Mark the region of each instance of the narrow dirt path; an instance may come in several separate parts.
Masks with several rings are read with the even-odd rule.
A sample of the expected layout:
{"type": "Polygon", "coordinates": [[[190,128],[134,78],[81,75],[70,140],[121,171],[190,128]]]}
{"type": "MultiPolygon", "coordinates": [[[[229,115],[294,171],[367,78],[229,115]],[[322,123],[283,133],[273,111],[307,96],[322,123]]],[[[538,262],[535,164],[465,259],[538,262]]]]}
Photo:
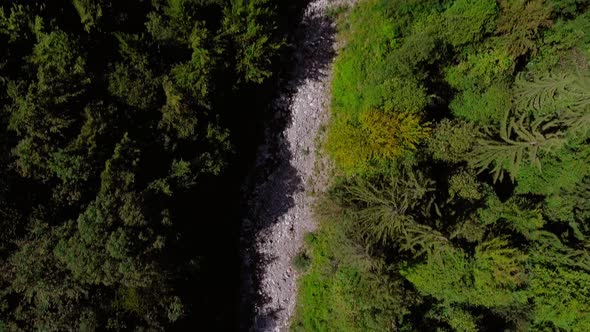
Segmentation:
{"type": "Polygon", "coordinates": [[[325,190],[327,179],[325,172],[317,172],[327,161],[325,157],[319,156],[317,143],[321,128],[327,124],[329,118],[330,82],[331,65],[335,55],[334,24],[327,16],[329,7],[352,1],[340,0],[315,0],[310,2],[305,10],[302,21],[295,32],[294,55],[294,71],[284,84],[273,106],[276,115],[274,123],[267,129],[265,143],[259,149],[256,169],[260,171],[254,178],[254,191],[248,195],[250,215],[244,222],[242,239],[244,243],[244,272],[250,275],[244,283],[245,298],[258,303],[253,313],[254,321],[249,329],[255,331],[288,331],[290,319],[294,313],[297,296],[297,273],[293,270],[292,261],[301,249],[304,235],[317,227],[311,215],[316,194],[325,190]]]}

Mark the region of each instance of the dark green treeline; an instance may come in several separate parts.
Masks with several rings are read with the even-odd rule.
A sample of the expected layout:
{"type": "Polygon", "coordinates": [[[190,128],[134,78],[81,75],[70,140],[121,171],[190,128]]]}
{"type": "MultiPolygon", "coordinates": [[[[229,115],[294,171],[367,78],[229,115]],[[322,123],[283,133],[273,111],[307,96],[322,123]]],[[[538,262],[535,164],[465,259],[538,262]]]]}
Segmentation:
{"type": "Polygon", "coordinates": [[[239,187],[247,170],[255,141],[271,90],[273,74],[277,71],[294,3],[284,4],[270,0],[136,0],[10,1],[0,1],[0,330],[51,331],[198,329],[209,330],[231,330],[237,327],[239,272],[238,236],[239,228],[239,187]]]}

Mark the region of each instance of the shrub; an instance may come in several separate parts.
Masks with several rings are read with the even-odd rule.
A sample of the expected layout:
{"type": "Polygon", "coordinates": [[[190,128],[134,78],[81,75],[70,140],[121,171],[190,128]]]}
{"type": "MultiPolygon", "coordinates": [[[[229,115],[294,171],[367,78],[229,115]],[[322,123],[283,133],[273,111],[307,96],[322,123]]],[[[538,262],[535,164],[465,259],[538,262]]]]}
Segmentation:
{"type": "Polygon", "coordinates": [[[393,93],[380,86],[386,81],[382,74],[388,65],[385,60],[391,49],[398,44],[394,24],[376,5],[380,1],[370,0],[365,5],[355,7],[351,12],[349,18],[350,28],[343,31],[346,41],[346,46],[334,63],[334,77],[332,85],[333,101],[332,106],[335,112],[343,112],[355,117],[365,109],[380,108],[385,101],[383,93],[393,93]]]}
{"type": "Polygon", "coordinates": [[[370,170],[372,166],[386,163],[410,151],[414,151],[421,142],[429,136],[430,128],[420,124],[420,118],[417,114],[405,113],[387,113],[376,111],[368,111],[360,115],[360,121],[357,125],[351,121],[346,121],[344,117],[337,118],[332,124],[328,137],[327,148],[337,164],[348,174],[361,173],[370,170]]]}
{"type": "Polygon", "coordinates": [[[307,254],[306,252],[299,252],[293,259],[292,264],[296,271],[303,272],[307,270],[311,263],[311,259],[310,258],[307,254]]]}
{"type": "Polygon", "coordinates": [[[495,28],[495,22],[498,12],[498,8],[495,0],[459,0],[454,2],[444,13],[446,29],[446,37],[453,46],[459,46],[465,44],[479,41],[484,35],[492,32],[495,28]]]}
{"type": "Polygon", "coordinates": [[[511,98],[509,88],[504,84],[494,84],[483,92],[479,92],[471,90],[467,90],[458,96],[451,102],[450,107],[455,116],[480,125],[499,124],[505,114],[505,112],[511,108],[511,98]]]}
{"type": "Polygon", "coordinates": [[[415,150],[420,143],[425,139],[429,137],[430,129],[425,126],[420,124],[420,117],[414,114],[406,113],[386,113],[375,111],[369,111],[361,114],[361,124],[367,134],[366,138],[370,153],[372,158],[379,159],[391,159],[401,156],[405,150],[415,150]]]}
{"type": "Polygon", "coordinates": [[[342,215],[339,208],[334,206],[334,201],[326,199],[316,209],[320,225],[309,248],[311,263],[306,274],[301,277],[296,312],[291,327],[293,331],[385,331],[400,327],[403,316],[409,314],[409,307],[418,302],[416,294],[402,286],[403,280],[382,269],[383,263],[367,255],[364,249],[350,239],[345,233],[352,220],[342,215]]]}
{"type": "Polygon", "coordinates": [[[345,172],[349,174],[366,172],[370,167],[369,161],[370,157],[370,152],[366,144],[366,138],[359,124],[355,124],[345,116],[335,117],[330,125],[327,137],[326,145],[326,149],[335,162],[337,166],[345,172]]]}
{"type": "Polygon", "coordinates": [[[474,139],[480,135],[478,130],[473,124],[462,121],[453,121],[445,119],[438,124],[434,129],[432,137],[428,143],[428,149],[435,159],[456,163],[466,161],[468,154],[472,151],[474,144],[474,139]]]}
{"type": "Polygon", "coordinates": [[[514,58],[531,53],[536,53],[538,48],[538,39],[541,35],[541,32],[552,25],[550,18],[552,11],[552,7],[544,4],[544,0],[521,1],[519,0],[500,0],[501,14],[497,32],[504,35],[506,49],[514,58]]]}
{"type": "Polygon", "coordinates": [[[590,9],[572,20],[559,19],[553,27],[544,34],[542,39],[543,47],[539,49],[538,55],[527,64],[527,68],[539,75],[546,73],[557,67],[584,67],[590,57],[590,26],[590,9]]]}
{"type": "Polygon", "coordinates": [[[462,91],[469,90],[476,91],[485,89],[493,84],[509,81],[515,65],[514,60],[507,51],[498,44],[502,41],[496,39],[491,40],[466,53],[463,59],[456,65],[452,65],[445,70],[445,80],[454,88],[462,91]]]}
{"type": "Polygon", "coordinates": [[[478,245],[473,257],[458,249],[450,248],[442,252],[440,257],[431,258],[425,263],[410,267],[401,272],[423,295],[429,295],[448,303],[459,303],[485,306],[489,308],[524,304],[527,300],[527,293],[516,289],[524,283],[524,268],[521,264],[526,257],[516,249],[507,247],[507,241],[496,238],[478,245]]]}

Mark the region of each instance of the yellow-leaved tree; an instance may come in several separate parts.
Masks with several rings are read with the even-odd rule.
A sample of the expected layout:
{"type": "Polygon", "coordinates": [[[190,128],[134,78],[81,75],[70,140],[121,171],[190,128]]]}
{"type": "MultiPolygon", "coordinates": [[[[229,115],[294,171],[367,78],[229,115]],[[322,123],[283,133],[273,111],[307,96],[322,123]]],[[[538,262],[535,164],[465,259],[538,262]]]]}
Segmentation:
{"type": "Polygon", "coordinates": [[[415,150],[420,143],[430,135],[430,129],[427,124],[421,124],[421,118],[418,114],[406,112],[385,112],[372,110],[361,113],[358,121],[343,117],[336,118],[332,124],[327,141],[327,149],[341,169],[347,174],[363,173],[371,170],[373,165],[383,164],[400,156],[406,152],[415,150]]]}

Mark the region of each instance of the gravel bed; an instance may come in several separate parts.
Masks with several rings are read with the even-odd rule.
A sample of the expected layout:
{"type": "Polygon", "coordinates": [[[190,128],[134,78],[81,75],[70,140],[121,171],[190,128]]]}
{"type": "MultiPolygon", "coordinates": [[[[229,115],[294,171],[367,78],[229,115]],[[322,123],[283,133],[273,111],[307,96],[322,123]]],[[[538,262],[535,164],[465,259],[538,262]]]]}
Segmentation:
{"type": "Polygon", "coordinates": [[[302,20],[295,32],[293,59],[293,72],[284,83],[273,105],[276,123],[269,125],[266,132],[264,144],[259,148],[256,168],[258,172],[254,177],[254,190],[247,195],[250,215],[243,223],[242,235],[243,251],[243,270],[246,276],[243,287],[244,304],[255,302],[257,307],[244,310],[253,310],[254,320],[249,327],[242,326],[243,330],[258,331],[287,331],[295,309],[297,294],[297,273],[292,266],[292,260],[300,252],[304,235],[316,228],[312,213],[315,197],[325,189],[328,178],[326,174],[329,168],[327,158],[319,154],[317,143],[321,141],[322,127],[326,126],[329,119],[330,77],[332,62],[336,53],[334,23],[326,16],[329,7],[352,2],[348,0],[316,0],[310,2],[305,10],[302,20]]]}

